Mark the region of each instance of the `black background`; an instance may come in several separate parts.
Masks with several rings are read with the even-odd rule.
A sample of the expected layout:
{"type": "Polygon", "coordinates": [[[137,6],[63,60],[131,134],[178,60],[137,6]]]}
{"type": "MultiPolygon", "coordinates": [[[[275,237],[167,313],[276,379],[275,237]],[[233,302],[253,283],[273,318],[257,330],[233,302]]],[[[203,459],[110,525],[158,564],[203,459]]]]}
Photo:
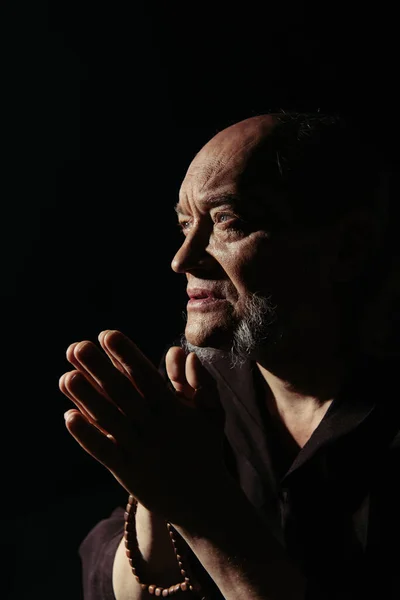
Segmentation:
{"type": "Polygon", "coordinates": [[[335,111],[356,118],[395,158],[398,135],[397,50],[395,17],[382,3],[367,10],[365,5],[269,4],[208,5],[199,3],[130,5],[71,0],[49,3],[41,2],[3,4],[1,21],[2,57],[2,93],[1,296],[2,337],[1,436],[2,559],[4,568],[0,596],[12,600],[81,599],[80,566],[76,548],[91,527],[126,496],[109,474],[81,450],[64,428],[63,413],[71,404],[58,390],[58,378],[69,366],[64,357],[68,344],[83,339],[95,340],[102,329],[117,328],[127,333],[156,364],[167,343],[182,331],[185,282],[168,267],[179,242],[173,209],[184,173],[195,153],[217,130],[253,114],[274,109],[335,111]]]}

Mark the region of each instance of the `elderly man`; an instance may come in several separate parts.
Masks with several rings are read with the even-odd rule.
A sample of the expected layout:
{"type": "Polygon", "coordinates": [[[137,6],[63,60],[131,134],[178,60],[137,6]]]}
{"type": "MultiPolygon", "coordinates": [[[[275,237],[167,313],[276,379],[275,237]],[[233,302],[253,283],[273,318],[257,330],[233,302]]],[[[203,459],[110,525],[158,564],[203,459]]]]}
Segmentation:
{"type": "Polygon", "coordinates": [[[66,356],[75,369],[61,377],[60,388],[77,406],[65,414],[67,428],[80,445],[116,477],[130,495],[125,515],[121,507],[91,531],[80,547],[86,600],[130,600],[169,595],[232,600],[364,599],[368,597],[399,598],[400,590],[397,574],[399,519],[396,504],[396,433],[400,429],[397,403],[391,390],[392,364],[366,354],[360,342],[363,310],[382,274],[386,206],[378,155],[338,117],[281,113],[251,117],[217,133],[194,158],[183,181],[176,210],[184,238],[171,267],[187,278],[187,323],[181,343],[170,346],[158,371],[121,332],[106,330],[99,335],[100,348],[86,341],[70,345],[66,356]]]}

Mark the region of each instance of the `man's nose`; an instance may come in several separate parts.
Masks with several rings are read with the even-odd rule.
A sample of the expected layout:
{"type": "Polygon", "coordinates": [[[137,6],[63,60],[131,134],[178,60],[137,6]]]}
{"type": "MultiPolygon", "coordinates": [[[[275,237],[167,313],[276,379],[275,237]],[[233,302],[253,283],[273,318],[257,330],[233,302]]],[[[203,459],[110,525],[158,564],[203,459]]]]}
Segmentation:
{"type": "Polygon", "coordinates": [[[171,264],[172,270],[178,273],[186,273],[193,269],[197,269],[205,266],[205,265],[211,258],[206,249],[208,245],[208,236],[206,237],[199,232],[188,235],[174,257],[171,264]]]}

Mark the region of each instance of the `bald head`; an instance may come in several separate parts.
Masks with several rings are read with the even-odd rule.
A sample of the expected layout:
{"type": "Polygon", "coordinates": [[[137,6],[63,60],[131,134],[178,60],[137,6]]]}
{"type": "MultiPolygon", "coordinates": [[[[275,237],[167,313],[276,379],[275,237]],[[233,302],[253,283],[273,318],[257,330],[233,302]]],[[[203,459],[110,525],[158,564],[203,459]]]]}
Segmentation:
{"type": "MultiPolygon", "coordinates": [[[[281,203],[286,202],[285,212],[291,211],[296,222],[312,225],[335,220],[354,208],[363,207],[376,207],[376,191],[380,183],[380,162],[375,149],[365,139],[361,141],[357,132],[340,118],[317,114],[278,113],[254,116],[236,123],[217,133],[197,154],[190,165],[181,188],[181,194],[204,194],[212,188],[220,189],[235,188],[235,192],[245,196],[263,188],[265,200],[269,194],[275,194],[281,203]]],[[[258,194],[258,201],[263,201],[258,194]]]]}
{"type": "Polygon", "coordinates": [[[261,115],[245,119],[230,126],[217,133],[200,151],[195,158],[203,159],[210,155],[223,156],[221,155],[235,156],[240,149],[246,149],[251,150],[257,147],[271,132],[278,122],[277,115],[269,114],[265,115],[261,115]]]}
{"type": "MultiPolygon", "coordinates": [[[[249,167],[252,160],[268,138],[278,122],[276,115],[261,115],[246,119],[232,125],[216,134],[197,154],[190,165],[181,189],[181,193],[185,194],[188,188],[193,186],[194,182],[197,190],[201,191],[207,186],[216,186],[225,180],[228,176],[238,184],[240,179],[249,167]]],[[[262,177],[261,170],[258,175],[260,181],[262,177]]]]}

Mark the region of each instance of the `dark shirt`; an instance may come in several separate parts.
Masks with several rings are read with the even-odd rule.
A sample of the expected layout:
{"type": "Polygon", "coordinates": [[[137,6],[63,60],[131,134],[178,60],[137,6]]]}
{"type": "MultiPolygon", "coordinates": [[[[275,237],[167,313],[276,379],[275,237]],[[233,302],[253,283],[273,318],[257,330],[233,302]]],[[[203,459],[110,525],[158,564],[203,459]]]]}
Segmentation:
{"type": "MultiPolygon", "coordinates": [[[[396,382],[397,362],[361,357],[339,394],[333,401],[321,422],[303,448],[299,449],[278,432],[276,421],[267,413],[263,380],[255,364],[249,361],[243,367],[232,369],[224,359],[206,367],[217,382],[221,403],[225,412],[225,458],[227,466],[266,525],[279,542],[301,567],[307,579],[307,600],[363,600],[374,597],[389,600],[400,597],[400,578],[398,574],[400,527],[398,477],[400,462],[400,408],[397,397],[396,382]]],[[[123,510],[118,508],[111,516],[98,524],[83,541],[80,548],[83,570],[85,600],[115,600],[112,588],[112,566],[115,552],[123,531],[123,510]]],[[[195,574],[203,585],[205,596],[211,600],[223,598],[192,552],[188,549],[188,556],[195,574]]]]}

